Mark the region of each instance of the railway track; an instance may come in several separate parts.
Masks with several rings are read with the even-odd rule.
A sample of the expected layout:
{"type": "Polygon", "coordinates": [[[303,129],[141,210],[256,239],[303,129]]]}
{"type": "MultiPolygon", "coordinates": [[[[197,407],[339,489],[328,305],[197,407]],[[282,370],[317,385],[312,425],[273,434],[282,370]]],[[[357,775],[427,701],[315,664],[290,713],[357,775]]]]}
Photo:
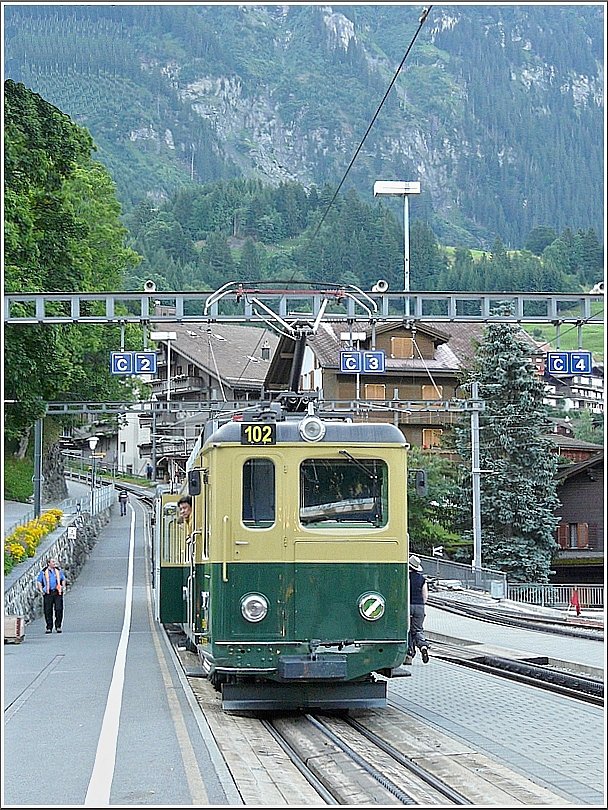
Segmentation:
{"type": "MultiPolygon", "coordinates": [[[[251,754],[257,769],[261,750],[267,754],[275,768],[277,755],[271,753],[273,744],[287,759],[294,770],[324,804],[374,805],[482,805],[493,806],[563,804],[563,799],[476,749],[465,750],[460,739],[456,745],[451,737],[412,714],[399,696],[390,697],[387,709],[332,714],[274,713],[257,716],[253,713],[226,713],[221,710],[218,694],[203,675],[195,655],[182,647],[179,656],[193,692],[213,731],[229,766],[235,774],[241,773],[243,764],[231,750],[231,740],[245,737],[254,741],[255,751],[251,754]]],[[[171,634],[174,646],[179,644],[180,634],[174,629],[171,634]]],[[[259,803],[259,797],[245,803],[259,803]]],[[[553,691],[569,694],[553,686],[553,691]]]]}
{"type": "Polygon", "coordinates": [[[285,801],[299,806],[325,804],[329,805],[370,806],[374,805],[465,806],[564,805],[563,798],[498,761],[433,727],[390,698],[387,709],[345,713],[318,714],[276,713],[260,716],[222,712],[219,698],[207,680],[190,676],[192,689],[246,804],[269,805],[266,790],[279,778],[301,797],[306,789],[310,791],[306,800],[285,801]],[[243,763],[242,749],[232,749],[235,739],[251,741],[251,763],[243,763]]]}
{"type": "Polygon", "coordinates": [[[502,656],[465,647],[461,645],[438,641],[433,641],[432,656],[452,663],[531,685],[574,698],[595,705],[604,705],[604,692],[603,671],[598,671],[591,675],[587,672],[577,671],[572,662],[560,662],[541,656],[522,659],[502,656]]]}
{"type": "Polygon", "coordinates": [[[428,604],[439,609],[491,623],[506,626],[518,627],[524,629],[541,630],[545,632],[566,636],[582,638],[604,642],[603,624],[599,622],[592,624],[587,620],[576,625],[570,620],[527,615],[523,616],[503,609],[495,609],[485,606],[475,605],[461,601],[444,599],[430,593],[428,604]]]}
{"type": "Polygon", "coordinates": [[[347,717],[305,714],[301,716],[275,718],[261,721],[305,776],[318,790],[321,797],[329,804],[429,805],[433,806],[445,804],[446,799],[453,805],[473,804],[466,796],[406,756],[394,746],[356,720],[347,717]]]}

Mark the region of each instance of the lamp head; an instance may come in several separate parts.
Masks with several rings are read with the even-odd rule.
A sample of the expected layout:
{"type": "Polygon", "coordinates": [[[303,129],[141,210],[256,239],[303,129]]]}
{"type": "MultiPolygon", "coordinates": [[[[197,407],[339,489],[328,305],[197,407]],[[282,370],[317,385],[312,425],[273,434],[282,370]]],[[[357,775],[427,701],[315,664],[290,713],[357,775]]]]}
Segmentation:
{"type": "Polygon", "coordinates": [[[91,451],[94,451],[99,441],[99,439],[97,436],[93,436],[88,439],[89,446],[91,451]]]}

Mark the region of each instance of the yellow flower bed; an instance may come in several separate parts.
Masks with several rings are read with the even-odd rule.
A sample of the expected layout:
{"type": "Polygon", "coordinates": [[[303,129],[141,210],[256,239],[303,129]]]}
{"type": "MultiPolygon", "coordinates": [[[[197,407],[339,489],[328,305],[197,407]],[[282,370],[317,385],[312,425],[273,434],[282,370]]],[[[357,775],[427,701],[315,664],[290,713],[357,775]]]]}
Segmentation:
{"type": "Polygon", "coordinates": [[[4,540],[4,574],[9,573],[15,565],[21,562],[28,557],[33,557],[41,540],[60,525],[63,512],[59,509],[54,508],[46,511],[37,518],[13,530],[4,540]]]}

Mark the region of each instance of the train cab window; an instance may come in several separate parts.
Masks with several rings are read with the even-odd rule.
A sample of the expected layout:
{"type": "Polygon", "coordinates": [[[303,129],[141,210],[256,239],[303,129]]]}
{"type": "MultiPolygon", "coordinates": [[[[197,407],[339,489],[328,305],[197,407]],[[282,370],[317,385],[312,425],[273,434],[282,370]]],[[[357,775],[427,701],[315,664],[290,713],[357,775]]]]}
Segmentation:
{"type": "Polygon", "coordinates": [[[273,525],[275,521],[275,505],[276,501],[275,486],[275,469],[274,464],[270,459],[257,458],[248,460],[243,464],[242,519],[245,526],[252,528],[267,528],[273,525]]]}
{"type": "Polygon", "coordinates": [[[355,528],[380,527],[386,525],[388,518],[388,469],[386,463],[380,459],[358,458],[343,450],[344,459],[310,459],[303,462],[300,469],[300,521],[304,526],[315,527],[355,528]]]}
{"type": "Polygon", "coordinates": [[[163,526],[161,559],[166,563],[179,563],[182,559],[182,552],[176,530],[177,507],[175,503],[171,502],[163,505],[163,520],[161,525],[163,526]]]}

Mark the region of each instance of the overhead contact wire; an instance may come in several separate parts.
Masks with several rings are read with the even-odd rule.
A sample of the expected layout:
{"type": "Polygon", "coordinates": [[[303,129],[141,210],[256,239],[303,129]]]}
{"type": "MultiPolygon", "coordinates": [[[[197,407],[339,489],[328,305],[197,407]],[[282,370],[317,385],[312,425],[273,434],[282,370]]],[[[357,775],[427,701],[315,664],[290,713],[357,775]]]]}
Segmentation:
{"type": "Polygon", "coordinates": [[[315,239],[333,204],[352,167],[386,100],[417,38],[420,31],[430,12],[432,4],[424,9],[419,20],[419,25],[386,91],[363,137],[356,150],[354,155],[320,221],[317,226],[310,241],[315,239]]]}

